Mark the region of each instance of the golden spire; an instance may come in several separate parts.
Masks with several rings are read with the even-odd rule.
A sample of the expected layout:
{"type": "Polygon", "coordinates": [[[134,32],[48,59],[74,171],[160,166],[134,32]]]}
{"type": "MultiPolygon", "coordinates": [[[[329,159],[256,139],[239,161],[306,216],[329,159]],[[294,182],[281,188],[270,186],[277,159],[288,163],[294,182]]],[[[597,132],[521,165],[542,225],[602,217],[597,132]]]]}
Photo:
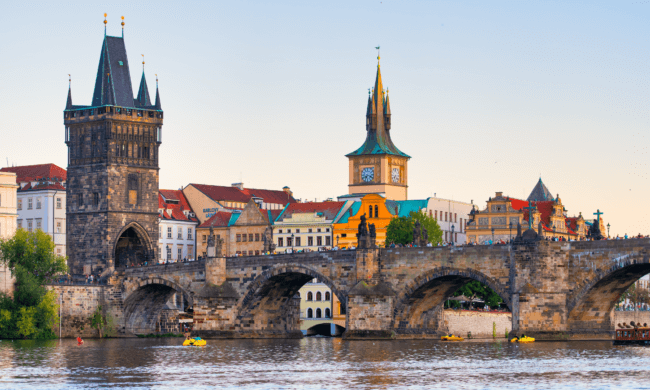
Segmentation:
{"type": "Polygon", "coordinates": [[[107,14],[108,13],[104,13],[104,15],[105,19],[103,23],[104,23],[105,27],[105,35],[106,35],[107,19],[106,20],[107,14]]]}
{"type": "Polygon", "coordinates": [[[125,24],[124,20],[124,16],[121,16],[121,20],[122,20],[121,24],[122,28],[122,39],[124,36],[124,28],[125,24]]]}
{"type": "Polygon", "coordinates": [[[71,86],[71,74],[68,74],[69,78],[69,89],[71,86]]]}
{"type": "Polygon", "coordinates": [[[144,58],[144,54],[140,54],[142,55],[143,62],[142,60],[143,67],[143,71],[144,71],[144,67],[145,63],[144,58]]]}

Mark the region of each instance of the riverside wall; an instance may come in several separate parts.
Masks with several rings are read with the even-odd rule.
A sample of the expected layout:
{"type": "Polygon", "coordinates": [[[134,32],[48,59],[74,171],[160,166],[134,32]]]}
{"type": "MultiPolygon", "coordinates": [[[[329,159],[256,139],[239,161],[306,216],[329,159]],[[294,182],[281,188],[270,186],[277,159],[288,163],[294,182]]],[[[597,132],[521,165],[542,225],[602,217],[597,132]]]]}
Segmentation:
{"type": "Polygon", "coordinates": [[[471,311],[449,310],[445,310],[443,319],[444,323],[443,329],[447,329],[447,332],[464,337],[468,337],[468,332],[471,332],[473,338],[493,338],[493,323],[496,324],[496,332],[497,338],[505,338],[505,331],[511,332],[512,324],[512,313],[498,313],[471,311]]]}
{"type": "Polygon", "coordinates": [[[613,327],[618,326],[615,324],[624,323],[630,324],[631,321],[642,324],[645,323],[650,324],[650,312],[646,311],[614,311],[614,322],[612,325],[613,327]]]}

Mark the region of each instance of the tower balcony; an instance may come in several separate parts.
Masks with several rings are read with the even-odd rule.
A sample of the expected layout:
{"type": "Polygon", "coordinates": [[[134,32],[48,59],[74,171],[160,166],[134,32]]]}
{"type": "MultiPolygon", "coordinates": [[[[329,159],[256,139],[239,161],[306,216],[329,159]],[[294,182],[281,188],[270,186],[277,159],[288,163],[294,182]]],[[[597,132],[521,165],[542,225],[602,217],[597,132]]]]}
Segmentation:
{"type": "Polygon", "coordinates": [[[163,119],[163,112],[158,110],[135,108],[128,108],[113,106],[104,106],[100,107],[85,107],[72,109],[64,111],[64,125],[96,121],[111,119],[120,121],[137,122],[162,125],[163,119]]]}

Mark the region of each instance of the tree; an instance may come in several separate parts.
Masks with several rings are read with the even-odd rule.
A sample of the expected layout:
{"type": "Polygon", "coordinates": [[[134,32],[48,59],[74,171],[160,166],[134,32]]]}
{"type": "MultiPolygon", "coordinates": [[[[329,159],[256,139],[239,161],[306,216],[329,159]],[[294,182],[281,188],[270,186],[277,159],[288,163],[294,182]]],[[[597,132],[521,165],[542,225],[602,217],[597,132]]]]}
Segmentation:
{"type": "Polygon", "coordinates": [[[66,258],[54,254],[54,244],[50,236],[39,230],[34,233],[19,229],[12,238],[5,240],[0,240],[0,263],[7,265],[16,280],[13,298],[0,293],[0,338],[20,338],[43,339],[54,338],[53,326],[58,320],[58,307],[55,293],[46,289],[45,284],[51,282],[57,275],[67,272],[66,258]]]}
{"type": "MultiPolygon", "coordinates": [[[[487,306],[494,308],[498,307],[503,301],[499,295],[495,291],[491,289],[487,286],[475,280],[472,280],[464,285],[456,291],[453,295],[455,297],[463,295],[470,299],[470,301],[476,298],[483,300],[487,306]]],[[[454,305],[455,308],[459,305],[454,305]]]]}
{"type": "Polygon", "coordinates": [[[387,227],[387,236],[385,244],[387,248],[392,243],[405,245],[413,242],[413,230],[415,225],[415,221],[419,221],[422,228],[426,229],[428,234],[428,242],[438,246],[442,241],[442,231],[434,218],[419,210],[420,211],[410,213],[408,217],[396,217],[392,219],[387,227]]]}
{"type": "Polygon", "coordinates": [[[622,294],[618,301],[619,305],[621,303],[627,302],[631,303],[635,307],[639,304],[643,303],[650,304],[650,294],[647,289],[638,286],[638,282],[635,282],[622,294]]]}

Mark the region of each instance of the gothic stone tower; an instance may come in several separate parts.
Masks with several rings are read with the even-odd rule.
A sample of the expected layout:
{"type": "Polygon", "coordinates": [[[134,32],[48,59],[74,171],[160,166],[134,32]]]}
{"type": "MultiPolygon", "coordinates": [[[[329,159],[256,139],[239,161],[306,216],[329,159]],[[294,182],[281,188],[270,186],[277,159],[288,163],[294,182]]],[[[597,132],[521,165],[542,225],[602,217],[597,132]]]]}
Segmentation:
{"type": "Polygon", "coordinates": [[[391,124],[391,114],[389,98],[387,92],[383,88],[379,62],[378,61],[375,85],[368,99],[366,122],[367,137],[365,142],[360,148],[346,156],[349,160],[349,191],[350,195],[373,193],[381,194],[391,200],[407,200],[407,164],[410,156],[400,151],[393,143],[390,136],[391,124]]]}
{"type": "Polygon", "coordinates": [[[72,105],[70,88],[64,113],[65,142],[68,147],[67,223],[67,243],[70,272],[75,275],[93,273],[106,275],[116,268],[133,263],[153,262],[157,260],[159,165],[159,147],[161,143],[163,114],[157,85],[155,105],[151,103],[143,70],[138,96],[134,99],[123,33],[122,37],[104,36],[92,102],[89,106],[72,105]]]}

